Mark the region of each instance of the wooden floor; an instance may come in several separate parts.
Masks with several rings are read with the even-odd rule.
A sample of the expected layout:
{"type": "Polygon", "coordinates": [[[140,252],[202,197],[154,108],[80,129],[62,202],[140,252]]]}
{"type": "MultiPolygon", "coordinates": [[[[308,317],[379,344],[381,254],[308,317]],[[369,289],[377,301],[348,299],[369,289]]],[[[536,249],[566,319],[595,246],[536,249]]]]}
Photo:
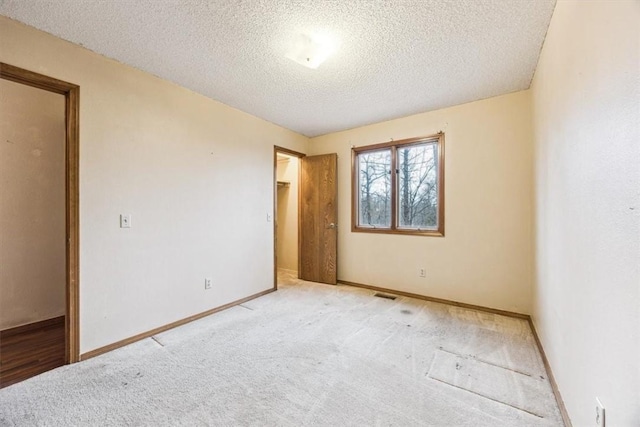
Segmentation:
{"type": "Polygon", "coordinates": [[[63,365],[65,361],[65,316],[59,317],[6,330],[0,332],[0,388],[6,387],[36,375],[63,365]]]}

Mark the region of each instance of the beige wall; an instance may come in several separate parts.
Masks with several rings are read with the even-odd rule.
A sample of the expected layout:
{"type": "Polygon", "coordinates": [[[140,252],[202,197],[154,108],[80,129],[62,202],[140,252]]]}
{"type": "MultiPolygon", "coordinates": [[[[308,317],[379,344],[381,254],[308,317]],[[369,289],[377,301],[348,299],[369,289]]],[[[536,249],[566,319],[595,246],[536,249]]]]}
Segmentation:
{"type": "Polygon", "coordinates": [[[629,1],[603,1],[575,2],[559,1],[552,19],[532,87],[535,141],[536,225],[536,274],[533,318],[574,426],[594,426],[595,400],[598,396],[606,408],[607,426],[640,426],[640,202],[640,30],[640,3],[629,1]]]}
{"type": "Polygon", "coordinates": [[[285,160],[279,160],[277,166],[277,180],[291,183],[288,187],[278,189],[277,195],[278,209],[277,226],[277,254],[278,268],[292,270],[297,272],[298,268],[298,182],[299,160],[295,157],[290,157],[285,160]]]}
{"type": "Polygon", "coordinates": [[[81,351],[85,352],[270,288],[273,284],[273,224],[267,221],[267,214],[273,213],[273,145],[305,152],[308,138],[234,109],[178,86],[0,16],[1,61],[80,85],[80,257],[81,351]],[[119,216],[123,213],[132,215],[132,229],[119,229],[119,216]],[[212,289],[204,290],[204,277],[212,278],[212,289]]]}
{"type": "Polygon", "coordinates": [[[525,91],[318,137],[311,140],[310,149],[311,154],[338,152],[339,220],[338,275],[339,279],[523,313],[530,313],[532,254],[532,223],[531,202],[532,180],[532,151],[529,92],[525,91]],[[351,147],[433,134],[441,130],[445,132],[445,206],[446,238],[351,233],[351,147]],[[426,278],[419,278],[419,268],[426,268],[426,278]]]}
{"type": "Polygon", "coordinates": [[[0,330],[60,316],[65,314],[65,270],[65,97],[61,95],[0,79],[0,302],[0,330]]]}

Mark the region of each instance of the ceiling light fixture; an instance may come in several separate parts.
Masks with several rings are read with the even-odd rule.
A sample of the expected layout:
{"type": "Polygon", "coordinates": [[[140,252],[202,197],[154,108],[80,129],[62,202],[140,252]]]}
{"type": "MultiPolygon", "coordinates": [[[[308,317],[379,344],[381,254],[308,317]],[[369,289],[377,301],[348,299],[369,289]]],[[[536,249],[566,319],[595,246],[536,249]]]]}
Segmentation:
{"type": "Polygon", "coordinates": [[[323,63],[335,50],[336,44],[332,38],[325,34],[315,33],[299,35],[286,57],[306,67],[313,69],[317,69],[319,65],[323,63]]]}

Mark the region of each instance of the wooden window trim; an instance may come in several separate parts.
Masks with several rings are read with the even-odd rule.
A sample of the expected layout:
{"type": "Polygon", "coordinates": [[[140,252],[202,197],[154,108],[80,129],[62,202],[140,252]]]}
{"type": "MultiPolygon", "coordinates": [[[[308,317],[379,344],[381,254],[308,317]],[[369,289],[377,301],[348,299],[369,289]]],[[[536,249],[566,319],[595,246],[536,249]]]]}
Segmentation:
{"type": "Polygon", "coordinates": [[[445,194],[444,180],[445,176],[444,149],[444,133],[440,132],[433,135],[406,139],[352,148],[351,176],[352,186],[351,209],[351,232],[357,232],[379,234],[393,234],[423,236],[445,237],[445,194]],[[357,171],[357,158],[359,153],[387,149],[391,149],[391,165],[397,165],[397,147],[402,146],[418,145],[427,142],[436,142],[438,151],[438,228],[430,230],[405,229],[397,226],[397,174],[392,172],[391,177],[392,196],[391,201],[391,228],[374,228],[358,226],[358,197],[359,193],[357,171]]]}

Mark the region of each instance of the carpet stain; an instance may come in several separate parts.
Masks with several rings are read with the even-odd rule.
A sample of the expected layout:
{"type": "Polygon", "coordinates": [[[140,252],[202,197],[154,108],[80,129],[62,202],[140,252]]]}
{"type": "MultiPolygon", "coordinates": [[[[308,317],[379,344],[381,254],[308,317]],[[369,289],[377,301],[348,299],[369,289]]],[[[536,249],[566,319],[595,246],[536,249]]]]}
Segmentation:
{"type": "Polygon", "coordinates": [[[391,295],[383,293],[378,292],[374,294],[374,297],[376,297],[385,299],[394,300],[397,298],[395,295],[391,295]]]}

